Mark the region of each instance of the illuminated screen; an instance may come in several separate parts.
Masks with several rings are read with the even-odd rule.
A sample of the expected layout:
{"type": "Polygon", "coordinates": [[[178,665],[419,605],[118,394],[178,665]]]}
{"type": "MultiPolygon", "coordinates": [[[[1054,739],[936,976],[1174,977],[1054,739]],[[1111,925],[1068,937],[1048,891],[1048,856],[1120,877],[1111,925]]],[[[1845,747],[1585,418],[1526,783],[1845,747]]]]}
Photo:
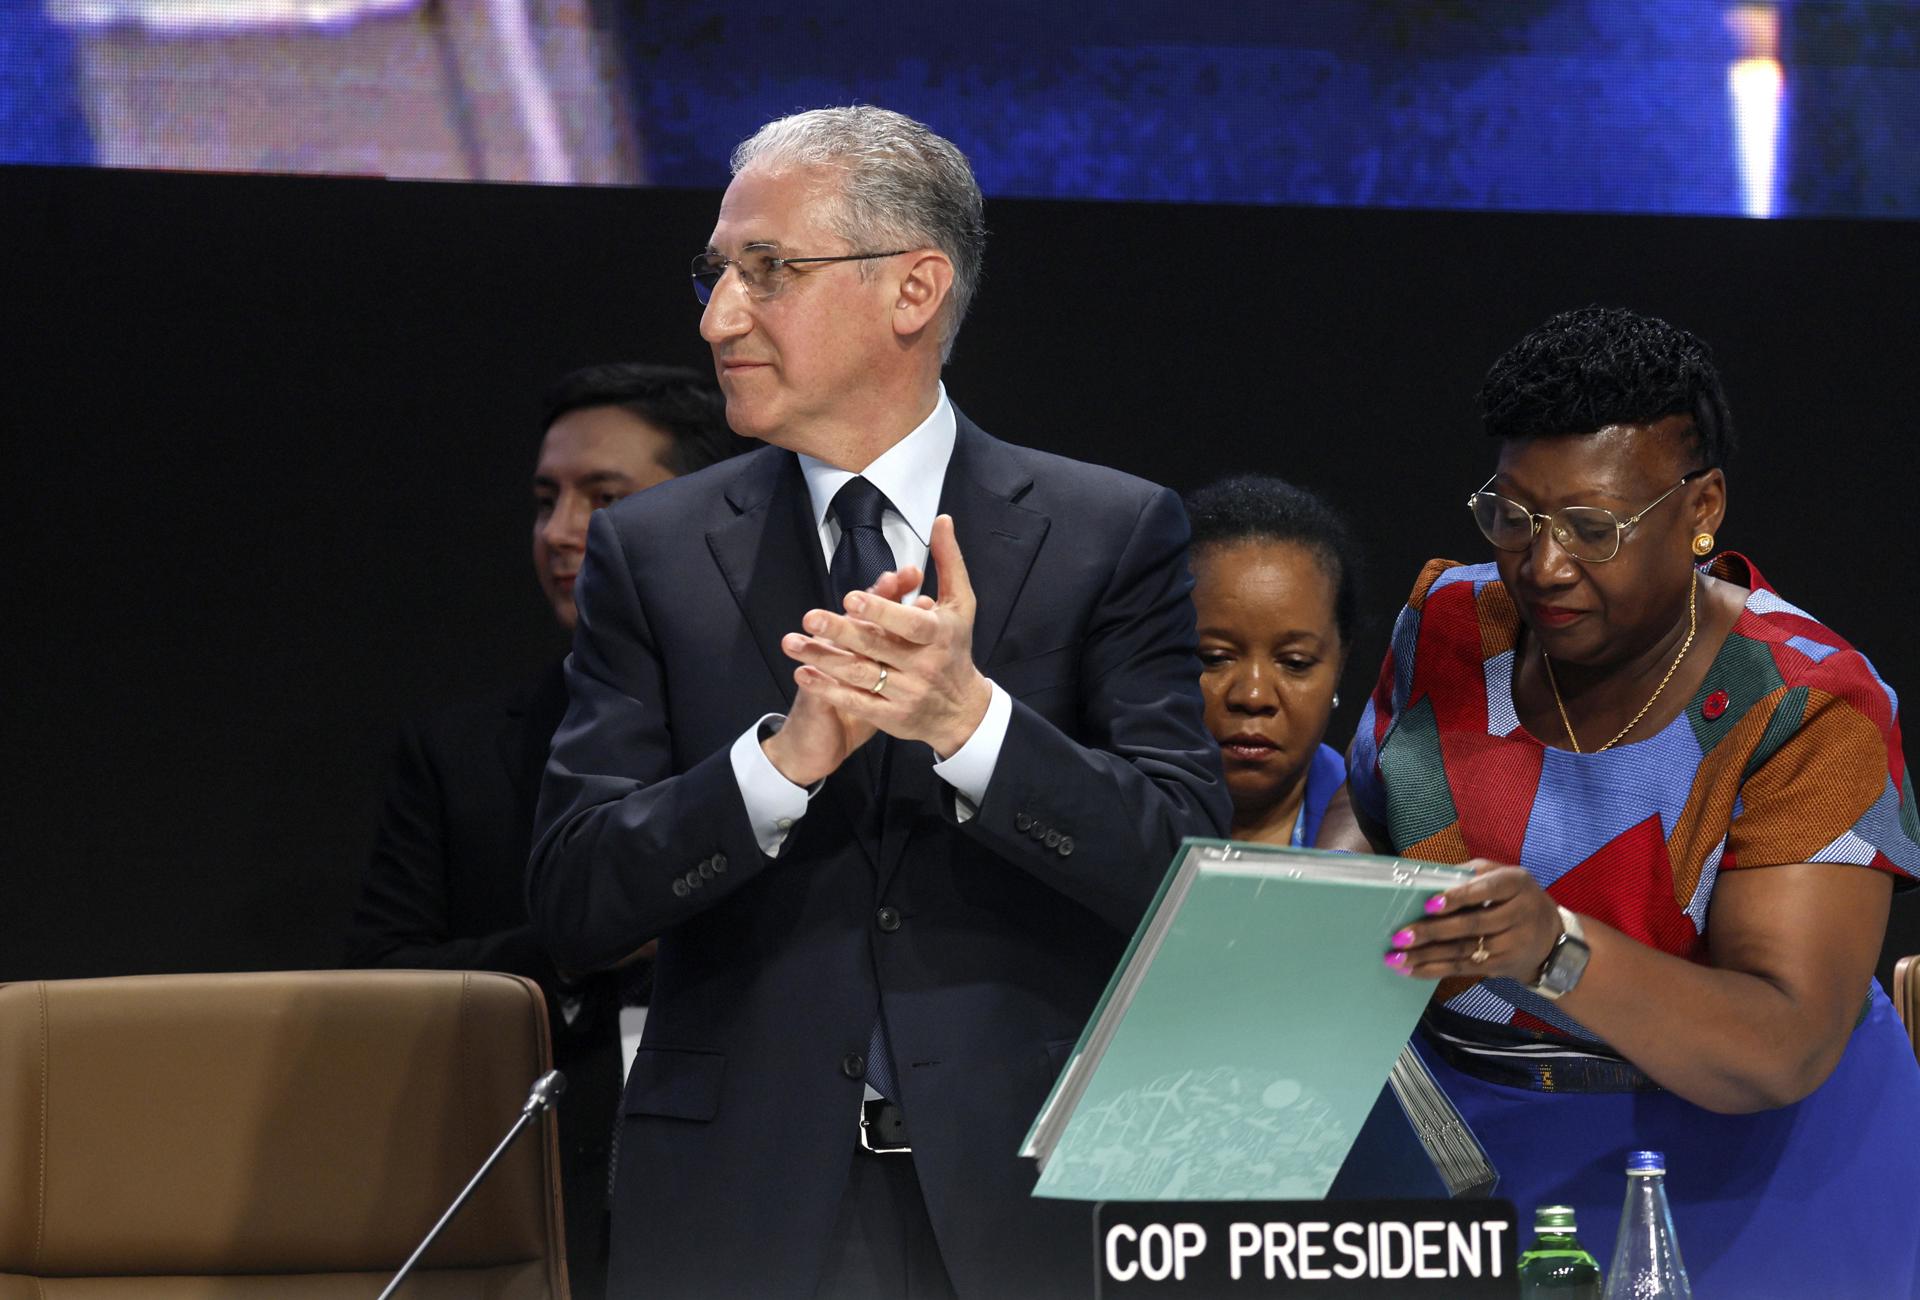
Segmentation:
{"type": "Polygon", "coordinates": [[[1059,198],[1722,215],[1920,216],[1920,5],[1902,0],[1488,0],[1141,0],[810,4],[781,0],[10,0],[0,15],[0,161],[592,184],[723,185],[729,147],[763,121],[796,108],[857,101],[885,104],[926,120],[968,152],[988,194],[1059,198]]]}

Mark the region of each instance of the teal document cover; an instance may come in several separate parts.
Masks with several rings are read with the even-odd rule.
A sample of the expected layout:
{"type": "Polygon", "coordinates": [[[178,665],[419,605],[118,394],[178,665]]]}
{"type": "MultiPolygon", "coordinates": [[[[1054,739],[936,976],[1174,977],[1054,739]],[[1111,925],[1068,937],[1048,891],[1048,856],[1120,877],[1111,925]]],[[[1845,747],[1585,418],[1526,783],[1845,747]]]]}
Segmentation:
{"type": "Polygon", "coordinates": [[[1434,985],[1393,974],[1381,961],[1392,932],[1422,915],[1428,897],[1471,877],[1467,868],[1391,858],[1204,840],[1188,840],[1021,1149],[1041,1166],[1034,1196],[1094,1200],[1314,1199],[1324,1198],[1413,1030],[1434,985]]]}

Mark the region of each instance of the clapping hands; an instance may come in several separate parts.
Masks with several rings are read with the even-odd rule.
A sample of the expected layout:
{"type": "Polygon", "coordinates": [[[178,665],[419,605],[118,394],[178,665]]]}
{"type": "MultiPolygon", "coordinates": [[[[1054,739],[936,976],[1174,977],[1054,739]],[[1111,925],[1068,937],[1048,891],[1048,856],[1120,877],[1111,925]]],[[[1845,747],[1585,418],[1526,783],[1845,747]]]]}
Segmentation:
{"type": "Polygon", "coordinates": [[[938,578],[939,600],[922,595],[905,604],[900,598],[922,584],[922,572],[912,565],[883,575],[868,591],[848,594],[843,614],[815,608],[803,618],[804,631],[787,634],[781,648],[801,665],[794,671],[799,693],[785,728],[763,743],[769,758],[788,780],[807,786],[831,773],[877,731],[926,743],[944,760],[966,743],[986,713],[992,687],[971,660],[971,646],[976,600],[949,515],[936,518],[930,542],[930,558],[938,578]]]}

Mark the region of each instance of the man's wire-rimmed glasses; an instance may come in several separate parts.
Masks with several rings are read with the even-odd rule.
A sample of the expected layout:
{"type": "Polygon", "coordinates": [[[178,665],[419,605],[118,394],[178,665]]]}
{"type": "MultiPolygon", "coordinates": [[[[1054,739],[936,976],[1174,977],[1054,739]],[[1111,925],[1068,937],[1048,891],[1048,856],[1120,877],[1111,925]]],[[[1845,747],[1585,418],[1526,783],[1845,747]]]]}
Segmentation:
{"type": "Polygon", "coordinates": [[[736,270],[752,298],[763,301],[774,297],[792,281],[792,268],[800,265],[873,260],[898,255],[911,249],[826,256],[787,257],[775,255],[773,245],[748,245],[738,259],[730,259],[713,252],[704,252],[693,258],[691,272],[695,297],[702,306],[706,305],[729,267],[736,270]]]}
{"type": "Polygon", "coordinates": [[[1601,507],[1568,506],[1549,513],[1532,512],[1516,501],[1487,490],[1497,473],[1466,500],[1481,533],[1497,548],[1518,553],[1530,548],[1544,526],[1553,542],[1575,560],[1590,563],[1606,562],[1617,555],[1624,534],[1642,518],[1687,483],[1707,473],[1710,467],[1702,467],[1685,475],[1659,497],[1623,521],[1610,510],[1601,507]]]}

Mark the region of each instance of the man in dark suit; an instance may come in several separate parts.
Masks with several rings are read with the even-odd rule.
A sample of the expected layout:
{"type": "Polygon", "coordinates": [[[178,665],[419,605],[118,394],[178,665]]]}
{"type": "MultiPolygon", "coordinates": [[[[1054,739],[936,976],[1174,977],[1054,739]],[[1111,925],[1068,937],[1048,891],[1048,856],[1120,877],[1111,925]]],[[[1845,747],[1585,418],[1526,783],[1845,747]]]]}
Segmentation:
{"type": "Polygon", "coordinates": [[[1164,488],[989,438],[949,404],[939,374],[980,271],[981,195],[960,152],[918,123],[881,109],[851,107],[783,118],[743,144],[695,283],[733,429],[773,445],[603,512],[591,525],[564,719],[543,784],[529,885],[534,923],[565,966],[589,970],[658,935],[655,1004],[624,1095],[611,1290],[617,1296],[1055,1296],[1091,1290],[1086,1207],[1028,1199],[1035,1173],[1015,1152],[1185,834],[1218,835],[1228,813],[1214,746],[1202,726],[1183,511],[1164,488]]]}
{"type": "MultiPolygon", "coordinates": [[[[526,918],[524,879],[536,799],[551,737],[566,707],[566,690],[557,662],[531,683],[502,698],[470,702],[404,728],[348,943],[348,963],[355,966],[497,970],[533,977],[547,993],[556,1064],[569,1078],[565,1105],[558,1109],[572,1292],[583,1300],[603,1295],[607,1247],[606,1206],[611,1138],[620,1084],[620,975],[608,973],[573,981],[563,978],[526,918]]],[[[592,367],[565,376],[547,395],[542,441],[533,479],[533,559],[540,586],[562,628],[571,631],[577,618],[572,594],[593,509],[731,454],[735,440],[725,426],[721,398],[710,379],[691,370],[627,363],[592,367]]],[[[644,962],[625,975],[644,979],[644,962]]]]}

